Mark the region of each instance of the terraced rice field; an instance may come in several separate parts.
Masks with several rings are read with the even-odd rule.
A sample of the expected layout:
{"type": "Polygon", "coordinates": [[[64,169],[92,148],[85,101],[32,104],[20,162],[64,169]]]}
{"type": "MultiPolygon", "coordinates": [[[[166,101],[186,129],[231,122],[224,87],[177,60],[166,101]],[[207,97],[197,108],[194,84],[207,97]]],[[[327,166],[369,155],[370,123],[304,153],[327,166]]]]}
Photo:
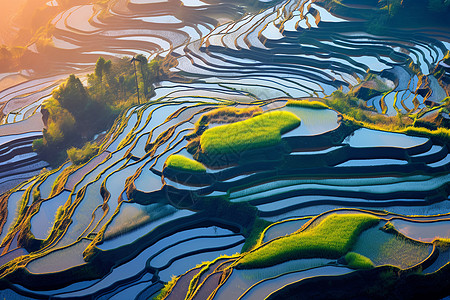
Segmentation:
{"type": "MultiPolygon", "coordinates": [[[[323,2],[306,0],[258,1],[250,2],[195,0],[177,1],[117,0],[102,4],[77,5],[63,11],[51,21],[48,34],[52,42],[44,48],[35,43],[27,47],[34,52],[53,57],[46,74],[37,75],[30,71],[0,77],[6,87],[0,91],[1,118],[0,133],[0,213],[2,297],[40,298],[151,299],[163,290],[166,299],[283,299],[286,291],[300,291],[332,281],[386,272],[390,274],[449,274],[450,202],[450,141],[438,137],[384,131],[359,124],[338,109],[286,105],[291,98],[329,102],[332,92],[354,93],[370,71],[383,91],[360,99],[361,106],[373,116],[411,116],[433,124],[449,115],[443,99],[450,94],[450,67],[445,59],[450,49],[449,28],[430,30],[400,28],[377,35],[365,32],[364,21],[332,14],[323,2]],[[151,59],[159,56],[170,68],[170,76],[158,83],[148,101],[124,111],[101,140],[99,153],[84,164],[76,166],[68,162],[53,170],[32,151],[31,141],[42,136],[41,104],[68,74],[75,73],[84,81],[100,55],[107,59],[142,54],[151,59]],[[307,256],[272,266],[251,269],[239,268],[239,262],[248,252],[270,246],[274,241],[310,230],[331,214],[367,214],[379,218],[379,224],[360,233],[349,250],[369,258],[375,267],[369,274],[352,267],[342,257],[307,256]],[[226,107],[230,109],[256,107],[263,112],[290,112],[301,120],[299,126],[281,134],[281,141],[269,147],[257,147],[213,156],[192,147],[193,136],[205,114],[226,107]],[[166,161],[174,153],[203,164],[206,172],[166,169],[166,161]]],[[[227,122],[215,120],[206,125],[212,128],[227,122]]]]}

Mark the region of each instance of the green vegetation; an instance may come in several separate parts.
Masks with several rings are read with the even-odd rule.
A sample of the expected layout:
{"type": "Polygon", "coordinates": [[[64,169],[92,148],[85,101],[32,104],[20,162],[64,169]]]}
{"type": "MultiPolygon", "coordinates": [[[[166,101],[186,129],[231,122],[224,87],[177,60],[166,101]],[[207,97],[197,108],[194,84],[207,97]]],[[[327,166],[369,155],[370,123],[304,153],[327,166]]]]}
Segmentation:
{"type": "Polygon", "coordinates": [[[202,151],[200,147],[200,139],[201,135],[206,131],[211,124],[226,124],[233,123],[246,120],[255,116],[262,114],[263,112],[262,108],[258,106],[253,106],[242,108],[237,108],[233,106],[227,106],[225,107],[221,107],[202,114],[201,118],[195,123],[195,127],[194,131],[186,136],[186,138],[189,142],[187,146],[187,150],[197,159],[199,157],[199,153],[202,151]]]}
{"type": "Polygon", "coordinates": [[[68,148],[67,153],[68,157],[70,160],[74,165],[78,165],[86,162],[98,153],[98,148],[95,143],[92,143],[88,142],[82,147],[84,148],[79,149],[74,147],[68,148]]]}
{"type": "Polygon", "coordinates": [[[237,259],[240,255],[241,254],[237,253],[230,256],[231,255],[221,255],[211,261],[202,262],[202,263],[197,265],[195,268],[201,268],[199,272],[195,275],[193,277],[189,284],[188,290],[186,294],[186,298],[184,299],[189,299],[193,294],[199,286],[200,282],[200,278],[205,275],[206,272],[210,270],[210,269],[214,264],[220,260],[233,259],[233,260],[237,259]]]}
{"type": "Polygon", "coordinates": [[[323,99],[326,104],[331,108],[334,109],[343,115],[345,119],[365,127],[378,130],[396,132],[400,132],[408,126],[413,125],[413,120],[408,116],[399,114],[391,117],[377,113],[366,106],[365,102],[358,99],[350,94],[346,94],[339,90],[337,90],[331,94],[331,96],[323,99]]]}
{"type": "MultiPolygon", "coordinates": [[[[33,142],[33,149],[53,165],[58,165],[67,158],[66,149],[74,146],[81,147],[81,151],[74,148],[69,149],[72,162],[78,164],[86,161],[96,153],[96,147],[92,144],[83,146],[85,142],[90,140],[97,132],[107,129],[122,111],[136,103],[136,90],[134,70],[129,58],[119,59],[113,62],[100,57],[97,62],[94,73],[88,75],[88,88],[84,87],[79,78],[74,75],[70,75],[66,82],[53,91],[52,97],[43,103],[42,111],[45,127],[43,131],[43,138],[33,142]]],[[[140,60],[140,66],[138,74],[143,85],[142,90],[146,100],[150,95],[149,87],[161,76],[158,61],[147,62],[145,58],[140,60]]]]}
{"type": "Polygon", "coordinates": [[[390,233],[394,233],[397,234],[398,232],[394,225],[390,222],[386,222],[386,223],[381,229],[386,232],[390,233]]]}
{"type": "Polygon", "coordinates": [[[182,155],[175,154],[168,157],[165,163],[165,167],[168,167],[183,171],[192,172],[202,172],[200,173],[206,172],[206,168],[201,163],[186,157],[182,155]]]}
{"type": "Polygon", "coordinates": [[[369,269],[374,267],[374,265],[372,261],[368,258],[360,254],[354,252],[350,252],[345,255],[345,260],[348,266],[355,269],[369,269]]]}
{"type": "Polygon", "coordinates": [[[278,144],[281,140],[281,134],[299,126],[301,122],[299,118],[290,112],[282,111],[275,111],[265,113],[243,121],[224,125],[208,129],[203,133],[200,139],[200,144],[202,151],[208,154],[223,154],[237,152],[271,146],[278,144]]]}
{"type": "Polygon", "coordinates": [[[311,101],[307,100],[288,100],[286,106],[296,106],[309,108],[318,109],[328,109],[329,107],[325,104],[322,102],[314,100],[311,101]]]}
{"type": "Polygon", "coordinates": [[[372,111],[369,110],[365,103],[361,101],[357,98],[349,94],[346,94],[339,90],[333,92],[330,97],[324,99],[325,103],[331,108],[335,109],[340,113],[344,115],[349,119],[352,119],[369,124],[385,124],[391,127],[397,126],[397,119],[391,118],[381,115],[376,114],[372,111]]]}
{"type": "MultiPolygon", "coordinates": [[[[437,126],[432,123],[418,119],[417,114],[411,116],[399,114],[394,117],[390,117],[376,113],[368,108],[364,102],[355,97],[350,94],[346,94],[339,90],[334,92],[333,92],[331,96],[323,99],[327,105],[341,113],[347,120],[358,123],[365,127],[378,130],[403,133],[410,135],[427,137],[439,142],[448,143],[450,142],[450,129],[442,127],[434,128],[437,126]]],[[[447,105],[446,102],[447,97],[444,100],[444,105],[447,105]]]]}
{"type": "Polygon", "coordinates": [[[173,287],[176,283],[179,277],[173,276],[172,276],[170,281],[166,284],[164,286],[161,290],[160,293],[155,296],[154,296],[152,300],[161,300],[165,298],[169,293],[172,289],[173,287]]]}
{"type": "Polygon", "coordinates": [[[405,128],[402,132],[407,134],[410,135],[427,137],[436,140],[447,143],[450,142],[450,129],[444,128],[441,127],[435,130],[431,130],[423,127],[414,127],[410,126],[410,127],[405,128]]]}
{"type": "Polygon", "coordinates": [[[368,73],[364,80],[357,85],[352,87],[351,91],[348,93],[360,99],[366,100],[366,101],[376,96],[381,95],[387,92],[391,91],[394,86],[394,83],[387,80],[379,76],[372,73],[368,73]]]}
{"type": "Polygon", "coordinates": [[[450,238],[436,238],[435,240],[434,238],[433,244],[435,244],[440,250],[444,251],[449,249],[450,247],[450,238]]]}
{"type": "Polygon", "coordinates": [[[36,188],[34,188],[33,191],[33,203],[41,199],[41,197],[40,190],[36,188]]]}
{"type": "Polygon", "coordinates": [[[241,252],[247,252],[256,247],[258,244],[261,238],[261,236],[264,231],[268,226],[272,224],[271,222],[258,218],[256,218],[252,226],[251,227],[251,231],[249,232],[244,244],[241,250],[241,252]]]}
{"type": "Polygon", "coordinates": [[[258,106],[252,106],[244,108],[237,108],[232,106],[230,107],[222,107],[208,112],[203,114],[201,118],[197,121],[195,125],[197,130],[202,127],[206,127],[211,123],[221,124],[239,122],[237,121],[242,121],[260,114],[263,112],[262,108],[258,106]]]}
{"type": "Polygon", "coordinates": [[[296,232],[290,235],[272,241],[243,256],[236,267],[241,269],[269,267],[283,262],[295,259],[319,257],[322,258],[337,258],[347,253],[355,242],[361,232],[373,226],[379,222],[378,218],[374,216],[366,214],[331,214],[323,219],[317,225],[300,232],[296,232]]]}

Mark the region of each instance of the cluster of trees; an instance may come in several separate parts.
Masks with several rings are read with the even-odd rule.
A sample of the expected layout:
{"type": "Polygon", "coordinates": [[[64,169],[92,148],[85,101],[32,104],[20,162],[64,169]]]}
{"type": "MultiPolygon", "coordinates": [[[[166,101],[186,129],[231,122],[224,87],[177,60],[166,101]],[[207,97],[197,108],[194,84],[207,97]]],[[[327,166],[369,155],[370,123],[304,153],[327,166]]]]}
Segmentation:
{"type": "Polygon", "coordinates": [[[32,148],[44,158],[55,166],[67,158],[66,150],[69,149],[68,154],[73,163],[82,163],[94,155],[97,149],[92,144],[81,149],[69,148],[76,146],[81,147],[97,133],[108,128],[123,109],[137,103],[136,81],[139,85],[140,99],[148,99],[152,94],[153,84],[161,77],[158,59],[149,63],[145,57],[141,55],[136,57],[137,64],[136,73],[130,58],[122,58],[113,62],[100,57],[96,64],[94,73],[87,75],[88,83],[87,87],[83,86],[81,80],[74,75],[70,75],[67,81],[54,90],[51,97],[43,103],[41,110],[45,126],[42,139],[35,140],[32,148]]]}

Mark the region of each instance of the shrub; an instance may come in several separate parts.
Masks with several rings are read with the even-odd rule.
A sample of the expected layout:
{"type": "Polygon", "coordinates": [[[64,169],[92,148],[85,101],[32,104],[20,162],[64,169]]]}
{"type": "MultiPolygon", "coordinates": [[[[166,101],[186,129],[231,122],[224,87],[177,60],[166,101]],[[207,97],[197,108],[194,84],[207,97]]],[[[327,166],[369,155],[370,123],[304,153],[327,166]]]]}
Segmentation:
{"type": "Polygon", "coordinates": [[[86,162],[91,158],[97,154],[98,150],[98,148],[95,143],[92,143],[88,142],[80,149],[73,147],[67,150],[67,154],[70,160],[74,165],[78,165],[86,162]]]}
{"type": "Polygon", "coordinates": [[[309,108],[318,109],[328,109],[329,107],[327,105],[322,102],[318,101],[300,100],[288,100],[286,106],[296,106],[309,108]]]}
{"type": "Polygon", "coordinates": [[[60,220],[63,215],[64,211],[64,206],[62,205],[60,206],[59,206],[56,212],[55,217],[55,221],[56,221],[60,220]]]}
{"type": "Polygon", "coordinates": [[[43,138],[39,138],[41,139],[37,139],[33,141],[32,146],[33,151],[34,151],[39,153],[43,151],[44,147],[44,142],[43,138]]]}
{"type": "Polygon", "coordinates": [[[54,90],[52,94],[53,98],[57,100],[61,105],[73,114],[79,116],[85,111],[86,105],[89,101],[87,92],[81,82],[79,78],[72,74],[69,77],[65,84],[61,84],[59,88],[54,90]]]}
{"type": "Polygon", "coordinates": [[[201,163],[181,155],[175,154],[168,157],[165,163],[165,167],[168,167],[184,171],[191,172],[206,172],[206,168],[201,163]]]}
{"type": "Polygon", "coordinates": [[[41,197],[40,190],[38,188],[34,188],[33,191],[33,203],[41,199],[41,197]]]}
{"type": "Polygon", "coordinates": [[[236,267],[241,269],[269,267],[283,262],[295,259],[320,257],[321,258],[338,258],[348,252],[362,231],[378,223],[379,219],[374,216],[366,214],[331,214],[323,219],[320,223],[313,227],[272,241],[243,256],[236,267]]]}
{"type": "Polygon", "coordinates": [[[345,260],[347,264],[350,268],[359,269],[369,269],[374,267],[374,265],[372,261],[368,258],[360,254],[354,252],[350,252],[345,255],[345,260]]]}
{"type": "Polygon", "coordinates": [[[210,154],[225,154],[275,145],[281,141],[281,134],[299,126],[301,122],[299,118],[292,113],[284,111],[274,111],[261,114],[246,120],[234,123],[219,126],[208,129],[203,133],[200,139],[200,145],[203,152],[210,154]]]}
{"type": "Polygon", "coordinates": [[[52,122],[48,124],[47,128],[44,132],[44,136],[48,144],[58,144],[62,142],[64,137],[64,135],[58,123],[57,123],[52,122]]]}
{"type": "Polygon", "coordinates": [[[75,130],[75,119],[71,113],[66,109],[62,107],[58,101],[53,98],[44,101],[43,108],[48,113],[47,128],[44,132],[44,141],[42,145],[47,146],[52,146],[56,144],[61,143],[65,138],[70,137],[74,134],[75,130]]]}

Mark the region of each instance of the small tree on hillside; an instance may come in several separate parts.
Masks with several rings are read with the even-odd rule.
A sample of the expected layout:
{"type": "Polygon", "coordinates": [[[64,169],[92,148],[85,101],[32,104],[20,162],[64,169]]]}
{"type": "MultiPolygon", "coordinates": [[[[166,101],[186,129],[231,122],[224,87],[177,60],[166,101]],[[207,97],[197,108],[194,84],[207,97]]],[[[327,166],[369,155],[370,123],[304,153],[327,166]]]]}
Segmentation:
{"type": "Polygon", "coordinates": [[[142,88],[145,98],[148,98],[149,92],[149,83],[150,85],[149,79],[149,75],[148,62],[147,58],[143,55],[142,54],[138,54],[136,57],[136,59],[139,63],[141,76],[142,76],[143,88],[142,88]]]}
{"type": "Polygon", "coordinates": [[[72,74],[69,78],[65,84],[61,85],[59,89],[54,90],[52,96],[60,103],[62,107],[66,109],[76,117],[81,116],[85,110],[86,106],[88,102],[88,95],[86,91],[79,78],[72,74]]]}

